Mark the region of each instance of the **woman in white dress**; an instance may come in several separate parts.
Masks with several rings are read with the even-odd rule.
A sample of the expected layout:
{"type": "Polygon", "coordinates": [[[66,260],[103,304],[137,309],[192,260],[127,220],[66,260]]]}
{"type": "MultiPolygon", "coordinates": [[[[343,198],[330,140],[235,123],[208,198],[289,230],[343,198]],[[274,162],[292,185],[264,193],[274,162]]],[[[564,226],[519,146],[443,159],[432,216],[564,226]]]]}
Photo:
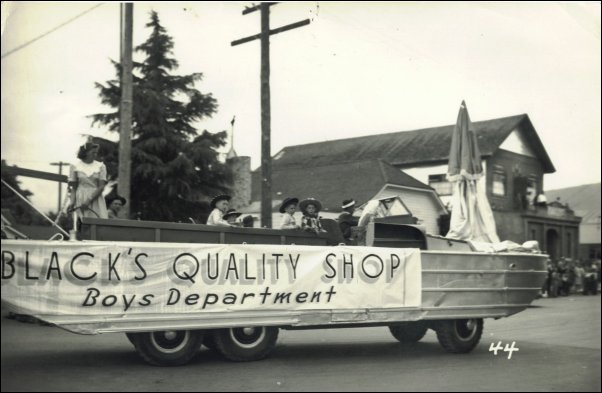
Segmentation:
{"type": "Polygon", "coordinates": [[[103,190],[107,182],[107,173],[105,164],[95,160],[100,145],[88,142],[80,147],[78,154],[78,159],[74,164],[70,165],[69,184],[71,191],[71,208],[76,209],[78,217],[108,218],[106,203],[102,195],[103,190]]]}

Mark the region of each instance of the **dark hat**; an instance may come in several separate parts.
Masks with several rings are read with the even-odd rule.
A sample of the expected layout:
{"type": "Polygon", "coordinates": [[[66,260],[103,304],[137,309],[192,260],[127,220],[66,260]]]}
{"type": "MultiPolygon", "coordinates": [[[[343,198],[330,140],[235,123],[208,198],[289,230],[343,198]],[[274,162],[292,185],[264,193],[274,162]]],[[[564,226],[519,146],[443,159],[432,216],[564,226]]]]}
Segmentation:
{"type": "Polygon", "coordinates": [[[254,219],[254,217],[250,215],[247,215],[242,219],[243,227],[253,227],[254,219]]]}
{"type": "Polygon", "coordinates": [[[127,202],[127,200],[123,197],[119,195],[115,194],[108,196],[105,198],[107,206],[110,206],[112,202],[116,200],[120,200],[122,203],[122,205],[125,205],[127,202]]]}
{"type": "Polygon", "coordinates": [[[89,151],[99,148],[99,144],[94,143],[90,142],[87,142],[79,147],[79,150],[77,156],[79,159],[83,159],[89,151]]]}
{"type": "Polygon", "coordinates": [[[322,208],[321,202],[314,198],[309,198],[305,199],[299,203],[299,207],[304,214],[306,211],[307,206],[311,204],[315,206],[316,208],[316,213],[318,213],[322,208]]]}
{"type": "Polygon", "coordinates": [[[298,204],[299,202],[298,198],[287,198],[289,197],[285,198],[280,207],[279,210],[280,213],[284,213],[286,208],[290,205],[293,204],[298,204]]]}
{"type": "Polygon", "coordinates": [[[223,219],[227,219],[229,216],[233,216],[238,217],[243,213],[238,212],[234,209],[230,209],[223,215],[223,219]]]}
{"type": "Polygon", "coordinates": [[[226,194],[222,194],[217,196],[212,199],[210,204],[212,209],[216,207],[216,203],[221,200],[228,200],[228,202],[231,198],[232,197],[226,194]]]}
{"type": "Polygon", "coordinates": [[[355,200],[351,199],[347,199],[342,202],[342,209],[345,209],[350,207],[355,206],[356,202],[355,200]]]}

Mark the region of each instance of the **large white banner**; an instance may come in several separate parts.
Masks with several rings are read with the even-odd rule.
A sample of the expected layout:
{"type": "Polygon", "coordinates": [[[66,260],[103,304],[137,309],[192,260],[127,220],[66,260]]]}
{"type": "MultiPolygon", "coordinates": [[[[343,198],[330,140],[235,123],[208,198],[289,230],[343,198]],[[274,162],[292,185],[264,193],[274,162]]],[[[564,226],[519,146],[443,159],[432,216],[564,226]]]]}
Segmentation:
{"type": "Polygon", "coordinates": [[[372,248],[343,246],[326,247],[283,245],[232,245],[102,242],[55,242],[2,240],[2,301],[25,312],[35,315],[114,315],[156,313],[188,313],[263,310],[306,310],[419,307],[421,300],[421,263],[419,249],[372,248]]]}

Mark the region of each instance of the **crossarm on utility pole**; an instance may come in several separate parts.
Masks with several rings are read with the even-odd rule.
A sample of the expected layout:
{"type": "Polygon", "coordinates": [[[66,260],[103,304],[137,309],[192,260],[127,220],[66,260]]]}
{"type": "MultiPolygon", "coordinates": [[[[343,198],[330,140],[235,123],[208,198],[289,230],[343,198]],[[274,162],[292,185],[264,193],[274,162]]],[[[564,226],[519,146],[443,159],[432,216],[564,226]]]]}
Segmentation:
{"type": "MultiPolygon", "coordinates": [[[[274,29],[270,30],[269,35],[274,35],[280,33],[310,24],[311,23],[310,19],[304,20],[287,25],[274,29]]],[[[261,38],[261,34],[257,34],[255,35],[236,40],[231,42],[231,46],[235,46],[261,38]]]]}
{"type": "Polygon", "coordinates": [[[269,26],[269,7],[277,3],[269,2],[262,2],[264,3],[247,8],[243,11],[243,15],[259,10],[261,13],[261,33],[256,35],[236,40],[231,42],[231,46],[235,46],[258,39],[261,39],[261,73],[260,77],[261,85],[261,154],[262,158],[261,173],[262,178],[261,195],[261,226],[271,228],[272,222],[272,180],[271,157],[271,127],[270,82],[269,37],[273,35],[310,24],[310,19],[297,22],[271,30],[269,26]]]}

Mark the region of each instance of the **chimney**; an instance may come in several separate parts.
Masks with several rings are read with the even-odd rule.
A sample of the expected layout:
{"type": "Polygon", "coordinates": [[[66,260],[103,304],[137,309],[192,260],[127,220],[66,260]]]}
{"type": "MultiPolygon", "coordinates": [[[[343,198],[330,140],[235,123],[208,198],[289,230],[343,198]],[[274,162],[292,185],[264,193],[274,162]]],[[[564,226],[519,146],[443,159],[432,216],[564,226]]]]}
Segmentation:
{"type": "Polygon", "coordinates": [[[230,167],[232,172],[231,200],[230,204],[232,208],[237,209],[250,205],[251,195],[251,158],[247,156],[234,156],[228,158],[226,162],[230,167]]]}

